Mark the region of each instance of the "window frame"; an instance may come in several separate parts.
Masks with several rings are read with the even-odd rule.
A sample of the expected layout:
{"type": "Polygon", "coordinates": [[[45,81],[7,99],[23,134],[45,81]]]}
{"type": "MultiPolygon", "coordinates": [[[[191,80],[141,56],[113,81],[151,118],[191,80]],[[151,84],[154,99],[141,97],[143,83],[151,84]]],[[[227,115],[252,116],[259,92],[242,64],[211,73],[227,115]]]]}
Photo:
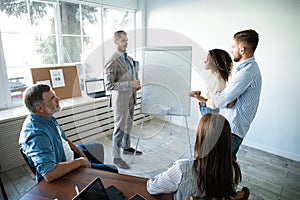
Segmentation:
{"type": "MultiPolygon", "coordinates": [[[[32,2],[36,2],[49,3],[53,4],[54,8],[54,12],[55,34],[57,54],[57,64],[60,66],[72,64],[78,65],[83,63],[83,61],[68,63],[70,62],[64,62],[64,58],[63,41],[64,34],[62,34],[62,26],[60,12],[60,2],[74,3],[80,5],[80,9],[82,5],[87,6],[91,6],[98,7],[101,11],[101,15],[99,19],[101,20],[100,28],[101,36],[101,43],[105,42],[104,41],[103,18],[104,13],[104,9],[115,9],[119,10],[133,13],[134,20],[133,24],[134,32],[134,39],[133,44],[136,48],[136,14],[137,10],[118,6],[107,5],[104,3],[89,2],[77,0],[32,0],[32,2]]],[[[24,104],[21,102],[12,102],[11,95],[9,83],[9,78],[7,72],[7,66],[5,63],[5,55],[4,57],[5,51],[2,55],[0,51],[1,64],[0,69],[0,76],[1,80],[0,83],[2,86],[0,89],[1,94],[0,101],[0,110],[2,110],[21,106],[24,104]]],[[[40,64],[39,67],[48,67],[52,64],[40,64]]],[[[83,35],[81,30],[80,37],[82,42],[82,38],[90,35],[83,35]]],[[[0,42],[0,50],[2,49],[2,39],[0,42]]],[[[104,58],[106,53],[104,51],[101,56],[104,58]]],[[[81,45],[80,51],[83,52],[83,46],[81,45]]],[[[82,27],[82,21],[80,23],[80,30],[82,27]]],[[[29,6],[29,0],[27,0],[27,6],[29,6]]],[[[0,30],[0,40],[2,33],[0,28],[0,30]]],[[[27,65],[23,67],[27,67],[31,65],[31,63],[27,65]]],[[[34,32],[31,36],[37,35],[34,32]]],[[[80,20],[82,20],[81,16],[80,20]]],[[[106,63],[102,63],[103,65],[106,63]]],[[[79,14],[82,15],[82,13],[79,14]]]]}

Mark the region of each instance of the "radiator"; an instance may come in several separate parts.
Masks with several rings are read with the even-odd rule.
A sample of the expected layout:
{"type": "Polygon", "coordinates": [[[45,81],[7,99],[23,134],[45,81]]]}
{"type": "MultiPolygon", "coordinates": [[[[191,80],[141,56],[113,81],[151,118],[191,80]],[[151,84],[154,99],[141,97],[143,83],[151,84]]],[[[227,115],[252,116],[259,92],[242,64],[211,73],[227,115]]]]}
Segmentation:
{"type": "MultiPolygon", "coordinates": [[[[91,142],[93,141],[109,135],[113,133],[113,112],[109,106],[109,98],[98,98],[100,99],[95,99],[81,103],[77,103],[71,106],[62,106],[63,110],[55,115],[60,125],[61,125],[69,139],[76,144],[91,142]]],[[[0,122],[0,171],[3,172],[25,164],[24,159],[20,156],[18,140],[19,135],[25,116],[7,121],[0,122]]],[[[144,121],[150,120],[150,115],[145,115],[140,113],[140,106],[141,98],[138,93],[137,104],[134,113],[134,124],[140,123],[144,117],[144,121]]]]}

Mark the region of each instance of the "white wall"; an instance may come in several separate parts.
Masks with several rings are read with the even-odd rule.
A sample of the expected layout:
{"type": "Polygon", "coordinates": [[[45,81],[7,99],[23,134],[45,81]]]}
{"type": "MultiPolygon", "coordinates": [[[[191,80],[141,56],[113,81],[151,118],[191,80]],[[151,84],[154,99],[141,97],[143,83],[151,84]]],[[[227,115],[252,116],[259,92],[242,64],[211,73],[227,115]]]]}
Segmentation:
{"type": "MultiPolygon", "coordinates": [[[[147,46],[168,45],[193,45],[193,64],[194,64],[192,89],[200,88],[205,77],[199,69],[204,67],[203,62],[207,50],[214,48],[222,48],[229,52],[233,34],[238,31],[251,28],[256,30],[260,35],[260,41],[255,56],[261,70],[263,78],[263,85],[261,99],[258,112],[245,139],[244,144],[300,161],[300,124],[298,120],[299,114],[298,103],[300,99],[299,89],[300,81],[299,77],[300,71],[298,56],[300,49],[300,42],[299,38],[300,32],[300,0],[288,0],[284,1],[278,0],[254,0],[250,1],[230,0],[225,1],[209,0],[152,0],[146,2],[147,19],[145,23],[148,28],[147,34],[147,46]]],[[[200,116],[196,101],[192,101],[192,116],[188,119],[193,129],[197,124],[200,116]]]]}

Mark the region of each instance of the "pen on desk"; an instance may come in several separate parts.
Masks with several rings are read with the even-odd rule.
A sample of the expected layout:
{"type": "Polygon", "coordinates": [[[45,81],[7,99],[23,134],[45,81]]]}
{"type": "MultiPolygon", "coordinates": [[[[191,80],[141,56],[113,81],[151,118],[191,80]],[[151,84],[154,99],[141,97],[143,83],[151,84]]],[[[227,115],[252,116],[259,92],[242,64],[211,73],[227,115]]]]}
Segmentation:
{"type": "Polygon", "coordinates": [[[78,186],[75,186],[76,195],[77,194],[79,194],[78,186]]]}

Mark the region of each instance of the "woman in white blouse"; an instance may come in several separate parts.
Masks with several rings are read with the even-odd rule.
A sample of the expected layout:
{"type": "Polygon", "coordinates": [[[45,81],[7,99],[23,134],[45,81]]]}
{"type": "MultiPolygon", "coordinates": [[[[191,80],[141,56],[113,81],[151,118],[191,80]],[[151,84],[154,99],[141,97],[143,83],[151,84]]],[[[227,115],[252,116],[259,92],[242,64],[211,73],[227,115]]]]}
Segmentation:
{"type": "Polygon", "coordinates": [[[196,134],[196,139],[194,151],[194,160],[184,159],[178,160],[166,171],[152,178],[147,181],[147,189],[150,194],[173,193],[175,200],[188,200],[190,196],[211,198],[214,197],[228,197],[235,194],[236,185],[241,181],[241,172],[239,166],[232,157],[231,148],[231,131],[229,123],[222,115],[214,113],[210,113],[203,115],[199,122],[196,134]]]}
{"type": "Polygon", "coordinates": [[[213,49],[209,50],[207,58],[205,62],[204,61],[206,70],[210,70],[210,74],[208,79],[206,88],[201,95],[201,91],[190,91],[189,96],[197,98],[199,101],[199,108],[202,115],[212,112],[217,113],[219,112],[219,108],[216,108],[214,104],[212,99],[212,95],[216,93],[217,91],[221,91],[225,88],[231,74],[233,63],[231,58],[229,54],[225,50],[219,49],[213,49]]]}

